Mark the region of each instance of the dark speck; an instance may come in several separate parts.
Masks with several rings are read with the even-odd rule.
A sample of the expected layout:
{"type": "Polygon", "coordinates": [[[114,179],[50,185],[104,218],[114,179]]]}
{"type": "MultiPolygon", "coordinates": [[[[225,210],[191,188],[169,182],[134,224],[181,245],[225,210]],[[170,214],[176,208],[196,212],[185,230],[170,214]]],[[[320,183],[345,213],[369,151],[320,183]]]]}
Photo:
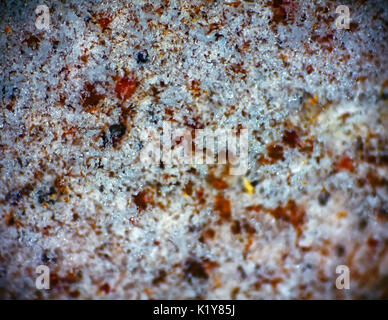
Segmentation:
{"type": "Polygon", "coordinates": [[[225,37],[221,34],[220,33],[216,33],[215,36],[216,41],[220,40],[218,39],[225,37]]]}
{"type": "Polygon", "coordinates": [[[206,272],[206,271],[201,263],[195,260],[191,259],[190,259],[186,261],[185,266],[185,273],[187,276],[191,276],[196,278],[207,279],[208,279],[208,275],[206,272]]]}
{"type": "Polygon", "coordinates": [[[167,275],[166,271],[162,270],[159,270],[159,272],[158,276],[153,279],[152,283],[153,285],[157,285],[164,281],[167,275]]]}
{"type": "Polygon", "coordinates": [[[345,253],[345,249],[342,245],[338,245],[336,249],[337,255],[338,257],[342,257],[345,253]]]}
{"type": "Polygon", "coordinates": [[[367,220],[363,218],[364,219],[361,219],[358,226],[360,231],[364,230],[365,230],[365,229],[367,226],[368,222],[367,220]]]}
{"type": "Polygon", "coordinates": [[[126,128],[124,124],[120,123],[119,124],[115,124],[109,127],[110,135],[113,146],[116,146],[117,144],[124,135],[126,132],[126,128]]]}
{"type": "Polygon", "coordinates": [[[148,54],[147,50],[143,50],[143,51],[138,52],[136,56],[136,59],[137,63],[144,63],[148,62],[148,54]]]}
{"type": "Polygon", "coordinates": [[[318,196],[318,201],[321,206],[325,206],[327,203],[330,197],[330,193],[328,191],[324,190],[322,190],[320,194],[318,196]]]}
{"type": "Polygon", "coordinates": [[[43,191],[41,190],[39,190],[37,194],[38,196],[38,203],[41,204],[45,202],[46,198],[46,197],[43,191]]]}
{"type": "Polygon", "coordinates": [[[50,261],[49,257],[45,254],[47,253],[43,253],[41,259],[44,264],[46,264],[50,261]]]}

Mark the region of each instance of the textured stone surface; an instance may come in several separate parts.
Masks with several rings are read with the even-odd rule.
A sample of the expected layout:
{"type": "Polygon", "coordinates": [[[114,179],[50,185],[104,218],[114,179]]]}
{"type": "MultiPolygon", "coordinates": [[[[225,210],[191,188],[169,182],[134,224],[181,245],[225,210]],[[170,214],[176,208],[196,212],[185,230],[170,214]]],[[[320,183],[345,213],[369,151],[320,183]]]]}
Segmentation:
{"type": "Polygon", "coordinates": [[[388,298],[388,197],[387,193],[388,135],[388,7],[385,1],[348,1],[352,17],[351,30],[336,30],[335,23],[338,1],[208,1],[73,1],[50,1],[50,30],[38,30],[35,25],[37,1],[1,1],[0,6],[0,230],[0,298],[119,298],[138,299],[161,298],[247,299],[266,298],[388,298]],[[230,176],[226,165],[168,165],[141,166],[139,135],[148,127],[161,133],[163,121],[171,121],[176,128],[249,129],[249,169],[245,176],[230,176]],[[51,290],[35,290],[35,268],[43,263],[51,269],[51,290]],[[343,291],[335,289],[336,265],[348,265],[351,272],[351,290],[343,291]]]}

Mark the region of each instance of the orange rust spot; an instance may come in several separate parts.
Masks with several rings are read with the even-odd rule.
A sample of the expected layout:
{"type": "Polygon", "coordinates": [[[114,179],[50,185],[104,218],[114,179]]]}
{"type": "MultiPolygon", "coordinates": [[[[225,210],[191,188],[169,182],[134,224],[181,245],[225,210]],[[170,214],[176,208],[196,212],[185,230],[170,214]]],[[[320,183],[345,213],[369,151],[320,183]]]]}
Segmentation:
{"type": "Polygon", "coordinates": [[[345,218],[347,215],[348,214],[344,211],[341,211],[337,213],[337,219],[345,218]]]}
{"type": "Polygon", "coordinates": [[[199,97],[201,94],[200,81],[198,80],[193,80],[192,82],[187,85],[188,91],[189,89],[192,93],[194,97],[199,97]]]}
{"type": "Polygon", "coordinates": [[[314,105],[318,103],[318,96],[316,94],[308,101],[313,105],[314,105]]]}
{"type": "Polygon", "coordinates": [[[216,189],[219,190],[226,189],[228,185],[227,184],[224,180],[224,179],[216,177],[213,173],[211,173],[207,175],[206,180],[208,183],[216,189]]]}
{"type": "Polygon", "coordinates": [[[123,101],[127,100],[128,99],[132,96],[136,89],[136,78],[134,77],[128,78],[128,76],[125,76],[119,80],[116,84],[115,91],[119,99],[123,101]]]}
{"type": "Polygon", "coordinates": [[[205,189],[201,188],[197,191],[196,190],[196,194],[195,194],[197,199],[200,204],[202,204],[206,203],[204,190],[205,189]]]}
{"type": "Polygon", "coordinates": [[[243,67],[244,62],[242,62],[240,63],[232,64],[230,67],[231,70],[235,73],[247,74],[247,72],[243,67]]]}
{"type": "Polygon", "coordinates": [[[97,23],[101,28],[103,31],[112,21],[113,20],[109,17],[103,17],[105,16],[101,17],[97,20],[97,23]]]}
{"type": "Polygon", "coordinates": [[[252,205],[245,208],[249,211],[253,211],[260,212],[262,210],[262,206],[260,205],[252,205]]]}
{"type": "Polygon", "coordinates": [[[344,170],[353,171],[354,169],[353,161],[350,157],[346,156],[344,156],[339,160],[337,164],[337,168],[340,170],[344,170]]]}
{"type": "Polygon", "coordinates": [[[150,204],[152,201],[152,199],[148,191],[149,190],[143,190],[133,197],[134,198],[134,202],[140,211],[142,211],[146,209],[149,203],[150,204]]]}
{"type": "Polygon", "coordinates": [[[205,242],[206,239],[214,239],[215,235],[215,231],[211,228],[207,228],[209,229],[205,230],[199,239],[201,242],[205,242]]]}
{"type": "Polygon", "coordinates": [[[309,74],[311,74],[314,70],[314,68],[310,65],[309,64],[306,68],[306,72],[309,74]]]}
{"type": "Polygon", "coordinates": [[[229,220],[231,217],[231,205],[229,200],[224,198],[221,196],[216,196],[215,199],[215,203],[214,210],[219,212],[222,219],[229,220]]]}
{"type": "Polygon", "coordinates": [[[77,127],[73,126],[71,127],[70,127],[67,129],[66,130],[63,135],[65,136],[68,135],[75,135],[77,131],[77,127]]]}
{"type": "Polygon", "coordinates": [[[234,7],[235,8],[239,7],[241,4],[241,2],[239,1],[235,1],[233,2],[226,2],[225,5],[234,7]]]}
{"type": "Polygon", "coordinates": [[[244,246],[244,250],[247,251],[248,251],[251,246],[253,241],[252,238],[249,238],[245,244],[244,246]]]}
{"type": "Polygon", "coordinates": [[[312,153],[314,149],[314,140],[311,138],[309,138],[305,140],[302,145],[298,144],[298,148],[300,152],[305,153],[312,153]]]}
{"type": "Polygon", "coordinates": [[[191,180],[185,185],[184,190],[184,191],[186,194],[191,196],[193,193],[193,182],[191,180]]]}
{"type": "Polygon", "coordinates": [[[218,22],[216,23],[212,23],[209,25],[209,29],[207,33],[208,34],[209,34],[215,30],[219,30],[222,25],[223,24],[218,22]]]}
{"type": "Polygon", "coordinates": [[[207,259],[205,259],[203,263],[204,268],[207,274],[208,274],[215,268],[219,266],[219,263],[214,261],[211,261],[207,259]]]}
{"type": "Polygon", "coordinates": [[[290,199],[284,207],[280,206],[279,206],[274,209],[269,210],[269,212],[274,218],[278,220],[282,220],[288,222],[294,226],[294,228],[299,229],[302,224],[304,223],[305,213],[304,209],[296,204],[294,200],[290,199]]]}
{"type": "Polygon", "coordinates": [[[110,293],[111,289],[109,284],[107,283],[105,283],[99,287],[99,289],[100,291],[105,293],[106,294],[110,293]]]}
{"type": "Polygon", "coordinates": [[[287,0],[275,0],[271,2],[271,7],[273,15],[272,20],[273,27],[277,26],[279,24],[287,25],[295,22],[295,15],[298,8],[297,7],[297,3],[287,0]]]}
{"type": "Polygon", "coordinates": [[[376,249],[376,247],[377,247],[379,243],[378,240],[375,239],[371,237],[369,237],[367,241],[367,243],[368,247],[372,249],[376,249]]]}

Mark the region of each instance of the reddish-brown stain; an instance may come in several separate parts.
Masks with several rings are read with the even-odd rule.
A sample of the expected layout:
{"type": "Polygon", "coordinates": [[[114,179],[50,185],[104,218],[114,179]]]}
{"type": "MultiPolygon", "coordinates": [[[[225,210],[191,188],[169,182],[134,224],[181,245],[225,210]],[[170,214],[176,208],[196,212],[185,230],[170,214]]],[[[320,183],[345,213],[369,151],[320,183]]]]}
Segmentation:
{"type": "Polygon", "coordinates": [[[243,227],[246,233],[247,232],[248,234],[252,234],[256,233],[256,229],[250,224],[246,221],[243,222],[243,227]]]}
{"type": "Polygon", "coordinates": [[[311,74],[314,70],[315,69],[311,66],[313,65],[308,65],[306,68],[306,70],[307,74],[311,74]]]}
{"type": "Polygon", "coordinates": [[[294,130],[286,130],[283,135],[282,140],[282,142],[292,148],[295,148],[299,143],[299,138],[298,133],[294,130]]]}
{"type": "Polygon", "coordinates": [[[273,163],[280,160],[285,161],[283,151],[284,150],[283,146],[275,144],[270,144],[272,145],[267,146],[267,153],[268,157],[272,160],[272,164],[273,163]]]}
{"type": "Polygon", "coordinates": [[[124,77],[118,80],[116,84],[115,91],[117,95],[117,97],[123,101],[125,101],[131,97],[135,91],[136,89],[136,79],[137,78],[133,77],[124,76],[124,77]]]}
{"type": "Polygon", "coordinates": [[[240,234],[241,232],[241,225],[239,221],[237,220],[233,221],[233,222],[231,226],[231,232],[234,234],[240,234]]]}
{"type": "Polygon", "coordinates": [[[199,261],[198,261],[191,258],[185,262],[184,271],[186,276],[189,276],[202,279],[208,279],[208,274],[203,264],[199,261]]]}
{"type": "Polygon", "coordinates": [[[104,16],[100,17],[97,21],[97,23],[101,28],[103,31],[112,21],[113,20],[109,17],[107,16],[104,16]]]}
{"type": "Polygon", "coordinates": [[[232,2],[225,2],[224,4],[228,6],[231,6],[235,8],[239,7],[241,4],[241,2],[239,1],[236,1],[232,2]]]}
{"type": "Polygon", "coordinates": [[[215,235],[215,231],[211,228],[209,228],[205,230],[201,236],[200,235],[199,241],[204,242],[205,242],[205,240],[209,239],[211,239],[209,240],[214,239],[215,235]]]}
{"type": "Polygon", "coordinates": [[[184,191],[186,194],[191,196],[193,193],[193,182],[191,180],[185,185],[184,190],[184,191]]]}
{"type": "Polygon", "coordinates": [[[273,14],[272,18],[272,22],[273,26],[274,27],[280,24],[286,25],[294,23],[295,19],[295,15],[297,10],[297,3],[296,1],[284,0],[274,0],[270,2],[270,6],[273,14]]]}
{"type": "Polygon", "coordinates": [[[339,170],[343,170],[352,171],[354,170],[353,160],[349,157],[347,156],[343,156],[345,157],[340,158],[338,162],[337,163],[337,167],[339,170]]]}
{"type": "Polygon", "coordinates": [[[247,74],[247,71],[243,68],[244,62],[239,62],[241,63],[232,64],[230,67],[231,71],[232,71],[237,74],[239,73],[241,74],[245,74],[243,75],[247,74]]]}
{"type": "Polygon", "coordinates": [[[150,202],[150,195],[148,191],[147,190],[143,190],[133,197],[135,203],[139,210],[140,211],[141,211],[145,210],[150,202]]]}
{"type": "Polygon", "coordinates": [[[164,281],[167,275],[167,272],[164,270],[159,270],[159,271],[158,275],[154,278],[152,282],[154,286],[155,285],[158,285],[164,281]]]}
{"type": "Polygon", "coordinates": [[[200,86],[201,84],[199,80],[192,80],[187,86],[188,90],[191,91],[194,97],[199,97],[201,94],[201,88],[200,86]]]}
{"type": "Polygon", "coordinates": [[[40,41],[40,40],[37,36],[33,35],[31,35],[31,36],[23,41],[23,43],[26,43],[29,48],[35,50],[35,49],[39,49],[40,41]]]}
{"type": "Polygon", "coordinates": [[[221,196],[216,196],[215,199],[215,203],[214,210],[219,212],[221,219],[228,220],[231,218],[231,204],[229,200],[221,196]]]}
{"type": "Polygon", "coordinates": [[[227,184],[222,178],[216,177],[213,173],[209,173],[206,177],[206,181],[213,187],[218,190],[226,189],[228,185],[227,184]]]}
{"type": "Polygon", "coordinates": [[[314,148],[314,142],[313,138],[308,138],[304,140],[303,143],[299,144],[298,145],[298,150],[303,153],[311,154],[313,152],[314,148]]]}
{"type": "Polygon", "coordinates": [[[305,210],[301,207],[296,204],[294,200],[290,199],[285,206],[277,206],[277,207],[273,209],[269,209],[268,211],[274,218],[278,220],[282,220],[289,223],[293,225],[295,229],[300,230],[300,228],[303,224],[305,219],[305,210]]]}
{"type": "Polygon", "coordinates": [[[104,294],[109,294],[111,290],[110,285],[107,283],[103,283],[105,284],[102,284],[99,288],[100,291],[106,293],[104,294]]]}
{"type": "Polygon", "coordinates": [[[102,99],[106,97],[102,94],[98,94],[94,85],[90,83],[86,83],[84,86],[84,92],[82,96],[83,102],[82,104],[84,109],[88,111],[96,107],[102,99]]]}
{"type": "Polygon", "coordinates": [[[370,249],[376,249],[376,247],[377,247],[379,243],[378,240],[375,239],[371,237],[369,237],[367,241],[367,244],[370,249]]]}

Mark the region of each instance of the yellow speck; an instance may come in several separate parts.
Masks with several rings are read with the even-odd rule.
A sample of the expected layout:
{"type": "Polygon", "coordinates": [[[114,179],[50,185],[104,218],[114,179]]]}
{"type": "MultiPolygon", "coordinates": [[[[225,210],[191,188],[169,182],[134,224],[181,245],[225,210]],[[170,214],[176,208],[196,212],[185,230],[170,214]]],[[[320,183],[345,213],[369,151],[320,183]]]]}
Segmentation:
{"type": "Polygon", "coordinates": [[[345,218],[347,215],[348,214],[344,211],[341,211],[337,213],[337,219],[345,218]]]}
{"type": "Polygon", "coordinates": [[[48,207],[48,203],[46,202],[45,202],[40,205],[43,207],[48,207]]]}
{"type": "Polygon", "coordinates": [[[7,27],[3,30],[8,34],[12,33],[11,32],[11,28],[9,27],[7,27]]]}
{"type": "Polygon", "coordinates": [[[318,102],[318,98],[317,94],[313,94],[315,95],[310,99],[310,103],[313,104],[317,104],[318,102]]]}
{"type": "Polygon", "coordinates": [[[253,194],[254,192],[254,188],[250,182],[247,178],[243,178],[243,183],[245,191],[249,194],[253,194]]]}
{"type": "Polygon", "coordinates": [[[56,198],[55,197],[55,194],[51,194],[50,197],[52,199],[56,198]]]}
{"type": "Polygon", "coordinates": [[[187,193],[183,191],[183,196],[185,196],[185,197],[189,195],[187,193]]]}
{"type": "Polygon", "coordinates": [[[306,181],[302,181],[302,184],[305,185],[308,183],[306,181]]]}
{"type": "Polygon", "coordinates": [[[214,285],[215,288],[221,287],[222,284],[220,280],[218,279],[216,279],[214,285]]]}

